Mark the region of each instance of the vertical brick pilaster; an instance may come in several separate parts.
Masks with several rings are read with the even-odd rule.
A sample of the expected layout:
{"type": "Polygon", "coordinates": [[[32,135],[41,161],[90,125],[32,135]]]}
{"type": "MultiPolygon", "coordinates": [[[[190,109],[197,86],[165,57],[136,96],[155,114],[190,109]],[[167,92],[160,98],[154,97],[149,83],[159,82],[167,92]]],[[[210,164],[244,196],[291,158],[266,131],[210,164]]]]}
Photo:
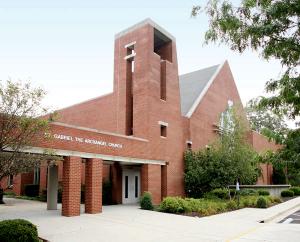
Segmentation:
{"type": "Polygon", "coordinates": [[[121,165],[115,162],[112,166],[112,201],[117,204],[121,204],[122,202],[122,171],[120,166],[121,165]]]}
{"type": "Polygon", "coordinates": [[[152,203],[158,205],[161,201],[161,165],[148,164],[144,164],[142,165],[141,174],[141,186],[142,190],[141,193],[145,192],[146,191],[150,192],[152,195],[152,203]]]}
{"type": "Polygon", "coordinates": [[[100,159],[87,159],[85,171],[85,213],[91,213],[89,214],[100,213],[102,210],[102,171],[103,161],[100,159]]]}
{"type": "Polygon", "coordinates": [[[165,166],[161,166],[161,193],[162,199],[165,197],[167,197],[168,188],[167,185],[167,165],[163,165],[165,166]]]}
{"type": "Polygon", "coordinates": [[[63,164],[63,183],[62,206],[62,215],[65,216],[76,216],[80,215],[80,206],[81,184],[81,158],[79,157],[74,157],[70,156],[65,158],[63,164]]]}

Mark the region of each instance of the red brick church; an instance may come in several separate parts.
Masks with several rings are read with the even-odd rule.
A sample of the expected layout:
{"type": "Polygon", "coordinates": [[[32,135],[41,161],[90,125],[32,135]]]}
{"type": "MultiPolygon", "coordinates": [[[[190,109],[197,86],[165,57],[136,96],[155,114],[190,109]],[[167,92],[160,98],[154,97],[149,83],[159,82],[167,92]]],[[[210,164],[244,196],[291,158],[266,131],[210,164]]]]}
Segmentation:
{"type": "MultiPolygon", "coordinates": [[[[40,192],[47,188],[48,198],[48,209],[56,209],[57,191],[58,187],[62,187],[62,216],[75,216],[80,214],[80,199],[81,185],[85,183],[85,213],[101,213],[102,203],[102,182],[110,179],[112,186],[112,200],[116,203],[136,203],[143,191],[151,191],[154,203],[158,204],[164,196],[184,196],[184,186],[183,177],[184,167],[183,154],[186,149],[198,150],[209,144],[219,135],[217,131],[221,113],[227,110],[228,106],[242,103],[227,61],[220,64],[179,76],[177,59],[175,38],[169,33],[150,19],[147,19],[115,35],[114,68],[114,85],[113,92],[57,111],[60,116],[56,122],[51,123],[51,139],[47,139],[23,151],[42,153],[46,150],[53,152],[62,159],[55,161],[43,161],[41,167],[30,173],[7,178],[6,183],[13,184],[13,190],[18,194],[22,194],[25,184],[39,184],[40,192]]],[[[257,151],[276,149],[276,145],[268,142],[266,138],[254,132],[250,134],[250,142],[257,151]]],[[[263,174],[258,183],[263,184],[271,184],[272,166],[262,165],[263,174]]]]}

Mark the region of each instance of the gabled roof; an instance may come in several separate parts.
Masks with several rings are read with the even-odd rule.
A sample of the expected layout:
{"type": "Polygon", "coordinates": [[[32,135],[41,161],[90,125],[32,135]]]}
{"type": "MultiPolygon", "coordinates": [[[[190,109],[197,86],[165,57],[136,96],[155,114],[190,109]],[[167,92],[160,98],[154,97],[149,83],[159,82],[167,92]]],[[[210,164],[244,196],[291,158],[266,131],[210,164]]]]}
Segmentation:
{"type": "Polygon", "coordinates": [[[197,107],[201,100],[204,95],[223,66],[225,62],[224,63],[206,68],[200,70],[185,74],[179,76],[180,95],[181,101],[181,112],[183,116],[190,118],[192,114],[197,107]]]}

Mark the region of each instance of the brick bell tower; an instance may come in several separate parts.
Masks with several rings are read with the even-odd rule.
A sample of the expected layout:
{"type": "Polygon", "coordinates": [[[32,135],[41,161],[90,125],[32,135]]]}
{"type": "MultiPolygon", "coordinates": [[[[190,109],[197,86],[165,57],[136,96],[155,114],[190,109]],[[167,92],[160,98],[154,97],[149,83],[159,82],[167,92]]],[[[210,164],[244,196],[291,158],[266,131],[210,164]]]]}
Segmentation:
{"type": "MultiPolygon", "coordinates": [[[[165,30],[159,26],[150,19],[147,19],[115,35],[114,73],[114,89],[117,117],[117,132],[121,134],[142,138],[149,140],[149,157],[167,161],[168,166],[163,166],[155,170],[155,179],[158,180],[157,173],[159,172],[160,176],[158,184],[152,184],[156,186],[161,186],[161,196],[172,195],[183,195],[183,153],[184,149],[182,120],[180,106],[180,100],[176,46],[175,38],[165,30]]],[[[150,170],[148,176],[151,184],[151,173],[150,170]]]]}

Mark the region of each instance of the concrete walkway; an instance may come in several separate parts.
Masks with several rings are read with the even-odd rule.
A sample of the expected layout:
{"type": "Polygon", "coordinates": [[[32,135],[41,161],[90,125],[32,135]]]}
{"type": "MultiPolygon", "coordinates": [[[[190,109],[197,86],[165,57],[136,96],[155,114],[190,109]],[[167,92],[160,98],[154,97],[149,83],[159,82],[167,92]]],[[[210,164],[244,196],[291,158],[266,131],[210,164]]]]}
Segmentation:
{"type": "Polygon", "coordinates": [[[279,241],[289,242],[300,241],[300,225],[296,224],[282,224],[276,222],[281,220],[281,218],[300,208],[300,196],[287,202],[267,209],[262,209],[248,208],[213,216],[200,218],[183,216],[142,210],[135,206],[122,205],[110,206],[103,206],[103,214],[89,215],[84,213],[77,217],[61,217],[60,210],[52,211],[46,211],[46,203],[13,199],[6,199],[7,205],[0,205],[0,219],[23,218],[31,221],[38,226],[39,235],[44,238],[52,242],[78,242],[84,241],[92,242],[96,241],[107,242],[131,241],[148,242],[173,241],[171,242],[196,241],[279,241]],[[262,220],[268,221],[268,223],[258,223],[262,220]],[[277,218],[273,217],[277,214],[281,214],[277,218]]]}

